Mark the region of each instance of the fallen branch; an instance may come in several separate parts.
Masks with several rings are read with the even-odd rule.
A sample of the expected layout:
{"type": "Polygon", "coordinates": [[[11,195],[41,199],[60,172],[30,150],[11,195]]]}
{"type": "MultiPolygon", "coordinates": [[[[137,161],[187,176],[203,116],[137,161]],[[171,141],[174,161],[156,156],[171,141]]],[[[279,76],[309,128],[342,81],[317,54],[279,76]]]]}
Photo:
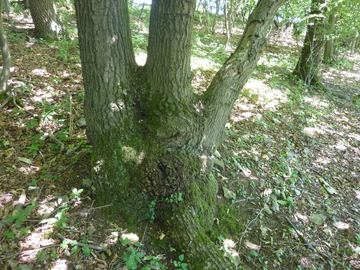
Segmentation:
{"type": "Polygon", "coordinates": [[[50,246],[46,246],[41,248],[29,250],[24,251],[10,255],[4,257],[0,257],[0,261],[1,261],[14,257],[25,254],[34,252],[49,248],[58,247],[61,245],[48,245],[50,246]]]}
{"type": "Polygon", "coordinates": [[[90,249],[96,250],[100,251],[105,252],[110,256],[111,253],[109,249],[101,247],[102,246],[96,246],[82,243],[78,242],[75,240],[70,239],[66,238],[59,233],[58,232],[58,236],[61,240],[65,241],[64,240],[68,242],[68,243],[72,243],[72,245],[76,245],[81,247],[85,247],[85,246],[89,248],[90,249]]]}
{"type": "Polygon", "coordinates": [[[112,206],[112,204],[107,205],[93,208],[90,208],[84,209],[80,211],[67,215],[65,215],[67,218],[73,216],[80,214],[85,212],[94,210],[108,207],[112,206]]]}

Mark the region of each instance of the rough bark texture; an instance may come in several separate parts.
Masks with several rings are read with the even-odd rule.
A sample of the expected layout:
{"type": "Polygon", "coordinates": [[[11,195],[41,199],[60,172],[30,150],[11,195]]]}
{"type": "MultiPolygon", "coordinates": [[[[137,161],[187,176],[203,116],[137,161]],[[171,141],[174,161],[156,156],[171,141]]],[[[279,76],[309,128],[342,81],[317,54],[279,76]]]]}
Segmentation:
{"type": "Polygon", "coordinates": [[[299,59],[293,73],[296,75],[308,85],[319,84],[317,76],[318,71],[319,67],[319,63],[321,54],[321,50],[325,42],[324,37],[324,18],[321,14],[323,13],[323,9],[322,4],[324,4],[326,0],[312,0],[312,4],[311,9],[309,23],[307,27],[307,31],[304,42],[304,45],[301,51],[299,59]]]}
{"type": "Polygon", "coordinates": [[[47,38],[56,39],[61,31],[61,25],[58,21],[57,17],[56,8],[53,0],[31,0],[29,3],[30,10],[33,21],[35,25],[35,36],[38,38],[47,38]]]}
{"type": "Polygon", "coordinates": [[[190,57],[191,53],[191,41],[195,0],[153,0],[150,19],[147,63],[142,68],[136,65],[131,41],[127,0],[75,0],[85,91],[85,112],[87,120],[87,134],[93,146],[92,151],[93,176],[97,192],[100,203],[113,203],[113,210],[131,225],[143,220],[149,209],[149,203],[158,197],[155,212],[157,221],[163,228],[171,244],[180,254],[184,254],[192,269],[234,269],[233,265],[211,242],[207,235],[213,224],[217,183],[210,173],[212,165],[212,154],[222,137],[225,124],[235,101],[254,68],[266,41],[265,36],[275,13],[284,0],[260,0],[252,15],[237,49],[220,70],[209,88],[203,96],[195,95],[191,89],[190,57]],[[184,201],[170,203],[165,199],[181,192],[184,201]]]}
{"type": "Polygon", "coordinates": [[[10,71],[11,61],[10,53],[6,37],[4,33],[4,29],[2,23],[2,14],[3,0],[0,0],[0,44],[2,55],[3,63],[3,67],[0,79],[0,94],[2,94],[6,93],[8,80],[10,75],[10,71]]]}
{"type": "Polygon", "coordinates": [[[334,12],[332,12],[329,16],[327,27],[329,32],[324,47],[324,54],[323,61],[328,62],[328,63],[333,61],[334,55],[334,49],[333,45],[334,41],[333,35],[334,27],[335,29],[336,16],[334,12]]]}

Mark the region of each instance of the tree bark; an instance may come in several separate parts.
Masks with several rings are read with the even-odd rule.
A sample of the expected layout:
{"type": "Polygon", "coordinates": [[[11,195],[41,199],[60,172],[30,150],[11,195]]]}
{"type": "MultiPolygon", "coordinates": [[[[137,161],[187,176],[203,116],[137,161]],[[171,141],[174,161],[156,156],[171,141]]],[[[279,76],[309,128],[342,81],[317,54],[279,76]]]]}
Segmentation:
{"type": "Polygon", "coordinates": [[[7,90],[7,85],[10,74],[11,61],[10,52],[4,30],[2,22],[2,16],[3,0],[0,0],[0,44],[2,55],[3,63],[3,67],[0,79],[0,95],[5,94],[7,90]]]}
{"type": "Polygon", "coordinates": [[[334,11],[332,12],[331,12],[329,16],[327,28],[328,30],[326,41],[324,47],[324,54],[323,61],[329,63],[333,61],[334,55],[334,49],[333,47],[334,39],[333,37],[336,19],[336,15],[334,11]]]}
{"type": "Polygon", "coordinates": [[[324,44],[324,18],[322,15],[323,11],[322,4],[324,4],[325,0],[312,0],[312,4],[311,9],[309,23],[307,27],[307,31],[304,42],[304,45],[301,51],[300,56],[294,71],[293,74],[296,75],[308,85],[320,84],[317,75],[319,67],[319,63],[321,50],[324,44]]]}
{"type": "Polygon", "coordinates": [[[29,3],[30,10],[33,21],[35,25],[35,36],[38,38],[44,38],[57,39],[62,29],[61,25],[58,20],[57,15],[56,8],[53,0],[31,0],[29,3]]]}
{"type": "Polygon", "coordinates": [[[216,75],[214,80],[203,96],[195,95],[191,88],[190,56],[195,0],[153,0],[150,18],[147,62],[143,68],[136,65],[131,41],[127,0],[75,0],[85,91],[85,113],[88,127],[87,134],[92,144],[92,157],[93,177],[100,204],[112,202],[114,214],[125,219],[130,226],[142,221],[149,211],[150,202],[158,198],[155,210],[156,220],[165,232],[171,245],[181,254],[185,254],[185,259],[192,269],[234,269],[233,265],[211,241],[207,235],[214,221],[214,213],[217,190],[217,182],[211,174],[213,152],[222,138],[225,124],[229,117],[232,107],[242,88],[254,69],[266,40],[265,36],[276,12],[284,0],[261,0],[250,17],[247,26],[236,50],[216,75]],[[182,193],[183,201],[169,203],[165,198],[182,193]]]}

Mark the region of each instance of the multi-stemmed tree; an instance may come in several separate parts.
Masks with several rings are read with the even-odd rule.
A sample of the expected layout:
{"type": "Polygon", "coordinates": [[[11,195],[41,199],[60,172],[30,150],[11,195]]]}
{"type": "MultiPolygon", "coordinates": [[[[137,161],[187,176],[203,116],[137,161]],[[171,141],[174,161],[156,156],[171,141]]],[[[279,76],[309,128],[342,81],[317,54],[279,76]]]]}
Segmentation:
{"type": "Polygon", "coordinates": [[[148,57],[145,66],[138,66],[135,61],[129,22],[127,0],[75,0],[85,92],[85,111],[87,122],[87,135],[92,145],[92,167],[99,203],[112,203],[114,212],[131,224],[143,220],[149,209],[150,202],[158,198],[155,209],[156,221],[166,232],[169,240],[178,252],[185,253],[192,269],[233,269],[231,264],[211,242],[207,235],[213,224],[217,183],[211,173],[214,151],[224,135],[224,128],[237,97],[254,69],[266,42],[266,35],[276,12],[284,0],[260,0],[250,16],[243,34],[236,49],[218,72],[205,93],[198,95],[192,91],[190,65],[191,45],[195,0],[153,0],[151,9],[148,46],[148,57]],[[181,194],[183,199],[170,204],[164,199],[181,194]]]}

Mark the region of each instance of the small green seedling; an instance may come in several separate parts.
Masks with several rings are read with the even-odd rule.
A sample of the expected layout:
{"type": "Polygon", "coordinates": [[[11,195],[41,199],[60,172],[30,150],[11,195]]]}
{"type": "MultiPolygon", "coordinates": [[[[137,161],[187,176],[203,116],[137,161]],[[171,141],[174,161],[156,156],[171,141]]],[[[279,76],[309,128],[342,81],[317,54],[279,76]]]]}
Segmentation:
{"type": "Polygon", "coordinates": [[[185,263],[183,263],[184,258],[184,254],[181,254],[179,257],[179,261],[175,261],[173,262],[175,267],[177,267],[177,269],[186,270],[188,270],[187,266],[189,265],[185,263]]]}

